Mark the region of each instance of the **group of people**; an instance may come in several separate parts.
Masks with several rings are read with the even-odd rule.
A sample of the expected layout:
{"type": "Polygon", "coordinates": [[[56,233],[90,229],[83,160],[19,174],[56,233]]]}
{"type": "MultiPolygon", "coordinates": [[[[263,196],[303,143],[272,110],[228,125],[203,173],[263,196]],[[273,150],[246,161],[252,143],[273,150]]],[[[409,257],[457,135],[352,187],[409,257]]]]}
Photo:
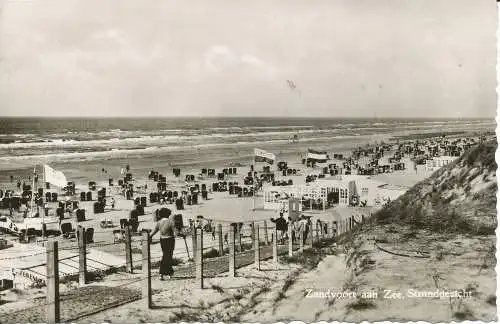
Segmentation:
{"type": "Polygon", "coordinates": [[[310,218],[303,215],[301,215],[299,219],[293,220],[289,218],[288,221],[284,218],[283,212],[280,212],[279,218],[275,219],[271,218],[271,221],[276,224],[276,228],[279,233],[278,241],[280,244],[284,244],[284,241],[289,238],[288,233],[288,229],[290,225],[291,227],[292,239],[294,243],[299,237],[301,231],[303,234],[302,238],[304,245],[306,241],[309,233],[312,229],[312,222],[310,218]]]}
{"type": "Polygon", "coordinates": [[[128,163],[125,168],[121,168],[120,173],[122,174],[120,175],[125,175],[126,171],[128,173],[130,170],[130,166],[128,163]]]}
{"type": "MultiPolygon", "coordinates": [[[[20,180],[22,179],[18,179],[16,184],[19,189],[25,186],[27,184],[23,181],[20,180]]],[[[38,175],[35,175],[34,178],[34,182],[37,183],[38,183],[38,175]]],[[[13,183],[14,181],[14,176],[12,175],[10,175],[10,182],[13,183]]],[[[31,176],[29,176],[28,179],[28,181],[31,181],[31,176]]]]}

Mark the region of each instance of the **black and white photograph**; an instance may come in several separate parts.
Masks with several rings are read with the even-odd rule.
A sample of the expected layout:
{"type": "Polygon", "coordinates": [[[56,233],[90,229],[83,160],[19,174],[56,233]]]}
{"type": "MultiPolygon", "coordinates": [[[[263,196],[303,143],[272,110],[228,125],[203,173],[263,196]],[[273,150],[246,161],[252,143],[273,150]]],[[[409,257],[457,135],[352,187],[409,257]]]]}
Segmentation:
{"type": "Polygon", "coordinates": [[[189,322],[225,323],[328,322],[498,322],[496,295],[497,162],[497,37],[500,33],[498,2],[491,0],[89,0],[0,0],[0,323],[158,323],[189,322]]]}

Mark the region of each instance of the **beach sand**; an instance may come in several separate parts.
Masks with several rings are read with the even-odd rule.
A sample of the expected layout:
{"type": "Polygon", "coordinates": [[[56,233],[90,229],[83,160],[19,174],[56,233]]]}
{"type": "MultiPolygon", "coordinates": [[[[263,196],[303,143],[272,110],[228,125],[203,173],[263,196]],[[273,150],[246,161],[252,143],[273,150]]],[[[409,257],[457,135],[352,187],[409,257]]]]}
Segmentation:
{"type": "MultiPolygon", "coordinates": [[[[162,207],[170,208],[173,214],[182,213],[184,226],[188,226],[188,219],[195,219],[199,215],[223,226],[223,232],[226,233],[230,222],[256,223],[263,227],[263,221],[267,220],[269,239],[271,223],[268,219],[279,216],[277,211],[262,210],[262,196],[239,198],[226,192],[210,192],[207,200],[199,199],[197,205],[185,206],[184,210],[177,211],[174,205],[150,204],[149,193],[156,190],[156,182],[146,179],[151,168],[166,176],[168,190],[186,190],[185,174],[194,174],[196,179],[193,183],[206,184],[208,190],[212,188],[212,182],[217,182],[216,178],[198,179],[202,167],[216,169],[216,174],[230,165],[229,161],[215,162],[182,166],[181,176],[177,178],[172,175],[173,165],[158,168],[148,164],[130,165],[134,180],[134,187],[143,187],[134,197],[146,196],[148,201],[144,216],[139,216],[139,229],[150,229],[154,227],[153,217],[155,210],[162,207]]],[[[103,214],[94,214],[92,208],[98,192],[93,192],[93,202],[80,202],[80,208],[86,209],[86,220],[77,224],[74,213],[70,218],[66,212],[66,219],[62,222],[71,222],[74,228],[80,225],[86,228],[94,228],[94,243],[86,245],[88,249],[104,252],[101,262],[106,263],[106,253],[122,259],[125,266],[125,246],[122,242],[114,244],[113,230],[119,229],[120,219],[128,217],[135,204],[132,200],[126,200],[117,184],[120,169],[125,164],[115,164],[108,161],[98,167],[91,163],[67,165],[61,170],[67,173],[68,180],[76,181],[76,194],[73,198],[79,201],[80,191],[88,192],[88,181],[96,181],[98,185],[97,189],[106,188],[106,194],[115,198],[116,203],[113,211],[108,205],[103,214]],[[100,228],[101,220],[112,220],[114,228],[100,228]],[[114,186],[110,187],[108,183],[109,175],[113,175],[114,186]],[[103,167],[108,173],[102,172],[103,167]]],[[[270,261],[264,261],[263,266],[264,271],[258,272],[250,266],[238,270],[240,278],[231,281],[234,288],[228,288],[225,274],[209,280],[209,285],[220,285],[231,294],[245,294],[247,287],[262,287],[252,292],[262,294],[262,298],[275,298],[259,291],[271,286],[278,289],[278,285],[290,275],[296,276],[298,271],[306,271],[294,265],[284,265],[276,272],[270,261]]],[[[168,307],[173,303],[179,303],[168,312],[173,320],[184,311],[179,300],[192,307],[200,300],[192,300],[191,287],[195,285],[194,279],[176,280],[166,283],[160,282],[154,279],[154,286],[159,287],[172,286],[153,298],[163,303],[168,307]]],[[[162,310],[149,312],[141,309],[140,302],[134,303],[101,313],[90,318],[97,320],[112,318],[114,322],[126,318],[134,322],[148,318],[157,319],[162,310]]],[[[372,177],[397,186],[408,187],[429,176],[420,165],[416,173],[408,160],[407,170],[372,177]]],[[[320,167],[308,168],[301,163],[301,157],[295,152],[279,155],[277,161],[288,161],[288,167],[300,170],[296,176],[283,177],[279,171],[275,173],[275,180],[292,179],[294,184],[305,183],[305,176],[322,172],[320,167]]],[[[336,208],[323,211],[310,211],[313,223],[318,219],[326,221],[342,221],[353,215],[373,213],[373,208],[336,208]]],[[[0,267],[0,271],[15,268],[43,266],[45,259],[43,241],[33,245],[43,253],[35,257],[9,260],[0,267]]],[[[223,301],[225,294],[213,294],[213,290],[208,289],[201,292],[200,298],[206,303],[220,306],[217,312],[226,314],[223,319],[233,313],[229,305],[223,301]]],[[[182,263],[193,257],[192,239],[188,236],[185,241],[181,238],[176,239],[174,257],[182,263]]],[[[242,166],[237,167],[237,174],[228,176],[225,181],[243,183],[243,179],[250,170],[249,163],[244,164],[242,159],[242,166]]],[[[134,266],[140,264],[142,257],[140,247],[141,236],[133,236],[132,250],[134,266]]],[[[218,247],[218,240],[208,233],[204,233],[204,252],[218,247]]],[[[61,247],[76,250],[77,246],[76,240],[58,238],[61,247]]],[[[152,262],[158,261],[162,254],[160,244],[152,244],[151,249],[152,262]]],[[[99,285],[106,285],[123,277],[122,273],[108,275],[99,285]]],[[[244,225],[242,243],[247,244],[251,242],[249,225],[244,225]]],[[[339,280],[343,278],[342,271],[332,268],[331,273],[322,268],[322,277],[336,273],[339,280]]],[[[12,256],[11,250],[0,250],[0,259],[12,256]]],[[[235,311],[245,313],[245,305],[233,305],[235,311]]],[[[50,215],[54,215],[58,203],[50,203],[50,215]]],[[[261,311],[263,318],[285,319],[270,314],[266,315],[261,311]]],[[[16,186],[4,180],[3,187],[9,189],[16,186]]],[[[346,155],[350,153],[346,148],[334,152],[346,155]]],[[[255,171],[262,171],[263,163],[259,163],[255,165],[255,171]]],[[[329,257],[328,262],[343,263],[337,257],[333,262],[329,257]]],[[[286,310],[280,313],[284,315],[293,306],[287,306],[286,310]]],[[[26,291],[27,295],[21,298],[29,298],[32,294],[26,291]]],[[[247,314],[245,319],[250,321],[251,315],[247,314]]],[[[312,316],[304,320],[315,320],[312,316]]],[[[263,228],[259,234],[264,237],[263,228]]],[[[6,303],[0,310],[5,307],[12,303],[6,303]]],[[[244,298],[248,304],[252,301],[244,298]]],[[[13,236],[6,236],[12,240],[13,236]]],[[[20,244],[16,243],[18,249],[20,244]]]]}
{"type": "MultiPolygon", "coordinates": [[[[213,221],[215,225],[221,223],[225,234],[228,230],[230,222],[257,223],[262,229],[264,220],[267,220],[267,226],[272,227],[270,219],[278,216],[277,211],[262,210],[263,196],[239,198],[226,192],[210,192],[207,200],[202,200],[200,195],[197,205],[185,205],[183,210],[177,211],[174,204],[161,205],[149,202],[149,193],[156,190],[156,183],[146,178],[151,169],[144,166],[137,170],[135,165],[131,165],[134,187],[141,187],[133,197],[146,196],[148,201],[144,216],[139,216],[139,229],[150,229],[154,227],[153,216],[156,209],[164,207],[171,209],[173,214],[182,214],[184,226],[189,224],[188,219],[196,220],[198,214],[213,221]]],[[[113,230],[119,229],[120,219],[128,219],[130,212],[134,207],[134,200],[126,200],[117,184],[118,179],[113,177],[114,187],[108,184],[109,169],[107,174],[86,164],[73,165],[73,169],[89,177],[85,180],[76,181],[76,194],[71,198],[79,201],[80,191],[88,191],[88,181],[97,181],[98,188],[106,188],[106,195],[114,198],[116,202],[114,211],[108,206],[103,214],[93,214],[93,205],[97,196],[97,191],[93,192],[93,202],[79,202],[81,208],[86,209],[86,221],[76,223],[76,214],[69,216],[67,212],[65,222],[71,222],[74,229],[79,225],[85,228],[94,228],[94,244],[88,244],[89,248],[111,253],[125,259],[124,244],[114,244],[113,230]],[[100,228],[101,220],[112,220],[114,228],[100,228]],[[97,172],[99,176],[91,176],[97,172]]],[[[228,167],[229,163],[216,165],[210,164],[187,166],[182,169],[181,174],[177,179],[172,173],[171,168],[154,169],[166,176],[168,190],[187,190],[187,184],[184,180],[186,174],[194,174],[196,179],[191,184],[206,184],[209,191],[212,187],[212,182],[217,182],[216,178],[199,178],[201,167],[216,167],[216,173],[221,172],[223,167],[228,167]]],[[[372,178],[403,187],[409,187],[429,175],[421,165],[415,173],[409,159],[406,163],[407,170],[373,176],[372,178]]],[[[275,180],[292,179],[294,184],[305,183],[305,175],[321,173],[321,167],[309,168],[302,164],[300,157],[293,154],[284,159],[278,158],[278,161],[288,161],[288,167],[298,169],[298,175],[282,177],[281,172],[275,172],[275,180]]],[[[318,219],[325,221],[340,221],[352,215],[365,212],[370,215],[374,208],[362,210],[350,208],[337,208],[334,214],[330,208],[327,212],[313,211],[308,212],[314,222],[318,219]]],[[[186,241],[177,237],[174,257],[185,261],[193,255],[192,240],[188,237],[186,241]]],[[[249,164],[237,167],[237,174],[227,176],[225,181],[243,183],[243,179],[250,170],[249,164]]],[[[206,232],[204,238],[204,249],[218,248],[218,241],[206,232]]],[[[139,237],[133,236],[133,260],[141,260],[139,237]]],[[[243,227],[244,243],[250,243],[250,227],[246,225],[243,227]]],[[[152,259],[161,257],[160,245],[152,245],[152,259]]],[[[69,240],[58,238],[62,246],[78,246],[75,239],[69,240]]],[[[2,268],[26,266],[26,262],[11,261],[2,268]]],[[[57,203],[50,203],[49,215],[54,217],[57,203]]],[[[39,259],[32,259],[30,265],[43,264],[44,260],[41,256],[39,259]]],[[[16,184],[5,183],[1,185],[7,189],[14,189],[16,184]]],[[[256,163],[255,171],[262,171],[263,163],[256,163]]],[[[0,250],[0,256],[8,254],[8,250],[0,250]]],[[[336,151],[348,155],[349,151],[336,151]]],[[[120,170],[121,165],[116,165],[114,169],[120,170]]],[[[67,180],[74,180],[69,175],[67,180]]],[[[46,191],[55,192],[54,188],[46,191]]]]}

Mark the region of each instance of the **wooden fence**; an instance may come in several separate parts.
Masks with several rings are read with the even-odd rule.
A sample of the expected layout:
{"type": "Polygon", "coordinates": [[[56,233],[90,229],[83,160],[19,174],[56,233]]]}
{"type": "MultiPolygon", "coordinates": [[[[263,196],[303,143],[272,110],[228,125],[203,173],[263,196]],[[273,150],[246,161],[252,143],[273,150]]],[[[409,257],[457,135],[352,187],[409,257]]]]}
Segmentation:
{"type": "MultiPolygon", "coordinates": [[[[200,289],[205,288],[205,279],[222,272],[228,272],[229,278],[238,276],[237,267],[253,263],[256,270],[261,270],[260,264],[262,260],[271,259],[277,266],[279,254],[284,254],[290,257],[312,247],[315,242],[325,239],[333,239],[350,231],[358,224],[364,221],[364,216],[357,220],[352,216],[338,222],[318,222],[309,227],[308,233],[300,232],[295,234],[289,225],[288,238],[282,236],[274,225],[268,226],[267,221],[260,223],[251,223],[250,230],[251,248],[245,251],[242,242],[242,237],[238,223],[233,223],[227,228],[228,248],[224,248],[225,241],[222,224],[216,225],[216,233],[215,246],[218,251],[218,256],[214,258],[207,258],[205,254],[203,235],[207,235],[201,229],[195,228],[192,233],[194,262],[188,266],[194,267],[194,276],[200,289]],[[221,262],[227,264],[223,267],[220,266],[221,262]]],[[[47,299],[46,318],[47,323],[56,323],[61,322],[59,283],[59,251],[58,242],[54,240],[47,243],[46,248],[46,279],[47,299]]],[[[152,297],[152,272],[151,245],[152,241],[148,231],[143,231],[141,238],[142,261],[140,266],[142,273],[139,280],[142,281],[140,297],[147,309],[154,307],[152,297]]],[[[85,231],[84,227],[78,227],[78,244],[79,262],[78,281],[80,286],[84,286],[88,283],[87,254],[87,245],[85,241],[85,231]]],[[[131,273],[138,269],[140,265],[133,265],[130,229],[125,228],[125,271],[131,273]]]]}

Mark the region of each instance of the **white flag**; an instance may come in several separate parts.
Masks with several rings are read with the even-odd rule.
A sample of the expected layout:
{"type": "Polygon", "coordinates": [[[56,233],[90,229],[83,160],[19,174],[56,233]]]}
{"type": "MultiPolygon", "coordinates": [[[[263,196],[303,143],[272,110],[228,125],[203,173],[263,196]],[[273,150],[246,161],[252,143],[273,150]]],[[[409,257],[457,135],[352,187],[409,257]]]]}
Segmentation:
{"type": "Polygon", "coordinates": [[[44,166],[45,182],[47,182],[59,187],[66,187],[67,185],[67,181],[65,175],[60,171],[55,170],[49,166],[45,164],[44,166]]]}

